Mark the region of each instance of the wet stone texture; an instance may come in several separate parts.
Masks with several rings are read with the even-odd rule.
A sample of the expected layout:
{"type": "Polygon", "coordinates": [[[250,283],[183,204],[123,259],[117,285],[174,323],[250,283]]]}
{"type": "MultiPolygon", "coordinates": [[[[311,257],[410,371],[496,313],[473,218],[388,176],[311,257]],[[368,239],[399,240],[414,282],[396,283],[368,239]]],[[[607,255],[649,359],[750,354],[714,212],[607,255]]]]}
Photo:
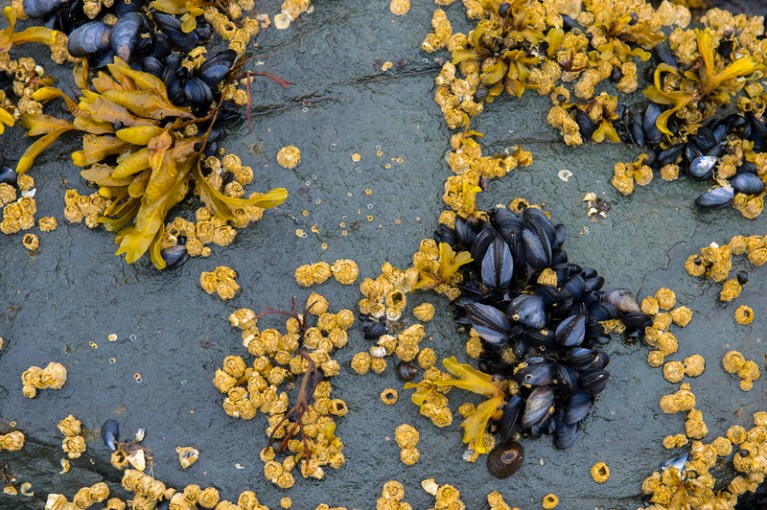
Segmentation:
{"type": "MultiPolygon", "coordinates": [[[[23,451],[0,456],[18,482],[32,481],[34,498],[0,496],[0,508],[42,508],[47,493],[60,492],[71,498],[79,487],[102,480],[119,485],[120,473],[112,468],[96,429],[109,417],[119,420],[125,438],[146,427],[145,446],[154,453],[154,475],[171,487],[216,485],[225,499],[235,500],[243,490],[255,490],[261,502],[275,509],[281,497],[289,494],[298,510],[313,509],[321,502],[353,508],[373,508],[383,482],[394,478],[406,484],[406,500],[419,510],[433,502],[418,486],[425,477],[457,486],[468,509],[484,508],[487,494],[498,489],[509,503],[524,509],[538,508],[545,493],[557,493],[562,508],[636,508],[642,505],[640,481],[676,452],[662,449],[662,437],[684,431],[683,415],[664,415],[657,406],[660,396],[678,388],[664,381],[660,370],[647,367],[644,345],[625,345],[618,337],[609,345],[611,381],[584,426],[576,445],[564,453],[554,449],[549,438],[525,440],[526,464],[511,478],[501,481],[488,476],[483,459],[473,465],[464,461],[459,416],[448,429],[436,429],[401,390],[397,406],[382,406],[377,394],[386,387],[402,388],[390,369],[383,375],[356,376],[348,366],[353,354],[369,347],[356,328],[347,347],[337,354],[343,372],[333,380],[334,395],[347,401],[350,413],[338,421],[338,433],[345,443],[346,465],[339,471],[328,470],[323,482],[299,480],[294,488],[283,493],[265,481],[258,453],[266,444],[264,415],[248,422],[227,417],[221,408],[222,397],[210,382],[227,354],[248,355],[226,317],[236,308],[288,307],[292,295],[303,301],[309,292],[296,286],[292,273],[299,264],[348,258],[358,261],[363,277],[375,277],[384,260],[404,268],[421,240],[436,228],[443,182],[450,172],[444,160],[450,135],[433,100],[433,81],[440,65],[418,48],[429,28],[433,5],[418,1],[404,18],[390,14],[387,3],[317,2],[314,13],[303,16],[286,31],[267,30],[261,34],[253,68],[296,82],[286,91],[265,77],[255,80],[252,132],[243,124],[224,144],[257,173],[251,191],[284,185],[291,197],[250,228],[241,230],[232,246],[216,249],[210,259],[191,259],[179,270],[157,273],[145,259],[131,266],[114,256],[113,235],[65,222],[62,212],[65,187],[87,191],[68,155],[76,148],[75,136],[66,137],[41,157],[31,173],[37,181],[38,217],[53,215],[60,221],[58,230],[40,235],[41,251],[31,257],[21,245],[21,235],[0,238],[0,334],[6,341],[0,356],[0,433],[13,421],[28,437],[23,451]],[[61,438],[55,424],[72,413],[88,428],[88,450],[67,475],[60,475],[61,438]],[[42,391],[34,401],[22,397],[20,374],[31,365],[44,366],[51,361],[61,362],[70,372],[64,389],[42,391]],[[241,292],[226,303],[199,290],[198,275],[221,264],[236,269],[241,292]],[[419,428],[421,461],[408,469],[401,464],[393,430],[404,421],[419,428]],[[292,143],[302,150],[302,163],[294,170],[285,170],[274,162],[278,149],[292,143]],[[198,448],[201,459],[185,472],[180,469],[174,448],[187,445],[198,448]],[[597,460],[607,462],[612,478],[600,487],[591,480],[589,469],[597,460]],[[395,64],[385,73],[379,69],[386,60],[395,64]]],[[[767,318],[765,269],[749,268],[751,279],[736,302],[718,303],[719,285],[690,278],[683,270],[684,258],[713,241],[723,243],[736,234],[765,234],[765,216],[749,222],[732,209],[700,213],[692,201],[706,186],[683,178],[670,184],[657,179],[626,199],[609,185],[614,162],[634,159],[637,149],[609,144],[567,148],[546,124],[547,100],[529,92],[520,100],[500,98],[472,126],[488,135],[482,142],[486,155],[519,144],[534,153],[535,164],[489,184],[477,201],[484,208],[519,196],[540,204],[568,228],[567,250],[572,261],[598,269],[610,286],[632,288],[640,299],[665,285],[675,290],[678,302],[697,312],[689,327],[674,331],[681,347],[672,360],[700,352],[707,360],[707,372],[690,383],[713,439],[733,424],[751,426],[751,413],[766,408],[763,376],[748,394],[720,367],[723,353],[735,348],[764,368],[763,334],[767,318]],[[613,203],[605,222],[591,223],[581,198],[591,191],[613,203]],[[740,303],[752,306],[757,317],[750,326],[737,326],[732,314],[740,303]],[[563,168],[574,174],[566,183],[556,176],[563,168]]],[[[423,345],[434,348],[439,358],[464,354],[464,337],[454,328],[446,300],[418,293],[410,301],[431,300],[438,308],[423,345]]],[[[330,299],[332,310],[355,308],[359,290],[330,282],[316,289],[330,299]]],[[[14,129],[0,140],[1,153],[15,161],[29,142],[14,129]]],[[[449,396],[453,409],[474,397],[454,389],[449,396]]],[[[453,20],[463,19],[459,3],[446,9],[453,20]]],[[[69,70],[55,70],[60,83],[70,80],[69,70]]],[[[279,6],[271,1],[260,8],[275,14],[279,6]]]]}

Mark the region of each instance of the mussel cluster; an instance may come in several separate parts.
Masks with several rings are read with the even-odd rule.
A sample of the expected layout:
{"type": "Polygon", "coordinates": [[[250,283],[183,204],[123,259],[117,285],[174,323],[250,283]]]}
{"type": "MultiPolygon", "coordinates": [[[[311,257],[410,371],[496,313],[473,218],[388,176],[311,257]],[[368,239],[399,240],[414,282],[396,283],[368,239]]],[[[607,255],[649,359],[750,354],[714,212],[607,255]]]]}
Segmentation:
{"type": "Polygon", "coordinates": [[[174,15],[153,11],[150,16],[144,9],[143,0],[115,0],[108,8],[99,2],[99,12],[90,12],[88,2],[81,0],[23,0],[22,5],[25,14],[30,18],[43,20],[44,25],[62,32],[68,35],[67,49],[73,57],[88,57],[92,66],[100,68],[112,63],[115,55],[128,62],[151,56],[162,59],[175,49],[186,53],[210,39],[212,32],[210,25],[203,20],[198,21],[196,28],[187,33],[182,30],[182,21],[174,15]]]}
{"type": "Polygon", "coordinates": [[[490,210],[490,222],[476,222],[457,218],[454,230],[442,225],[434,237],[437,242],[450,244],[454,250],[469,250],[474,262],[463,267],[464,279],[461,296],[454,301],[457,322],[474,328],[482,339],[483,347],[478,369],[499,379],[513,379],[519,384],[520,394],[510,396],[497,429],[502,441],[487,461],[493,475],[503,476],[503,465],[516,465],[521,454],[519,445],[513,441],[519,431],[538,439],[543,434],[552,434],[556,448],[565,449],[574,445],[580,424],[589,413],[597,396],[605,389],[610,376],[607,370],[609,356],[600,348],[611,340],[600,322],[618,319],[626,326],[625,335],[638,339],[653,321],[641,309],[631,293],[624,289],[603,291],[604,279],[596,270],[571,263],[563,247],[566,235],[563,224],[554,225],[540,209],[529,207],[519,214],[507,209],[490,210]]]}

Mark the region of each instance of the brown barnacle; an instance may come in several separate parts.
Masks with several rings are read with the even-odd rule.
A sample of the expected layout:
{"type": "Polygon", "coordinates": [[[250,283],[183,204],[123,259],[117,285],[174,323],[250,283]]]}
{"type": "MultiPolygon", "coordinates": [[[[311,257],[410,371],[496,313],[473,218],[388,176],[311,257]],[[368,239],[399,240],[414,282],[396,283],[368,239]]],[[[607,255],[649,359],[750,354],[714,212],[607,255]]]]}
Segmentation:
{"type": "Polygon", "coordinates": [[[25,439],[24,434],[20,431],[12,431],[8,433],[0,436],[0,451],[18,451],[22,449],[24,445],[25,439]]]}

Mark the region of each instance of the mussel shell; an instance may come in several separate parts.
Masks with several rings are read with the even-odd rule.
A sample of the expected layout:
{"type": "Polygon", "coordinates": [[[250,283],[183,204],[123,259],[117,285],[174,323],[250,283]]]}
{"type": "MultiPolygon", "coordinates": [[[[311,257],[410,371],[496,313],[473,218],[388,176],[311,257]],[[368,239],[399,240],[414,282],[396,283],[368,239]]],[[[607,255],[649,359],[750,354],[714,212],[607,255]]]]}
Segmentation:
{"type": "Polygon", "coordinates": [[[521,420],[521,425],[523,429],[528,429],[543,422],[549,415],[555,400],[555,396],[553,390],[549,387],[541,386],[535,388],[527,398],[525,402],[525,408],[521,420]]]}
{"type": "Polygon", "coordinates": [[[406,382],[413,380],[418,374],[418,369],[415,364],[411,362],[399,361],[395,367],[396,374],[399,379],[406,382]]]}
{"type": "Polygon", "coordinates": [[[545,304],[548,306],[551,306],[562,301],[563,297],[559,290],[555,287],[550,285],[537,285],[534,289],[535,294],[543,299],[545,304]]]}
{"type": "Polygon", "coordinates": [[[734,189],[729,184],[721,187],[717,187],[708,191],[696,198],[695,204],[702,208],[715,209],[726,207],[734,200],[734,189]]]}
{"type": "Polygon", "coordinates": [[[594,403],[594,397],[589,391],[583,390],[579,390],[571,395],[564,407],[563,423],[570,425],[576,424],[588,415],[594,403]]]}
{"type": "Polygon", "coordinates": [[[516,472],[522,465],[524,461],[524,450],[521,444],[514,441],[508,441],[498,445],[488,454],[487,463],[488,472],[496,478],[505,478],[516,472]]]}
{"type": "Polygon", "coordinates": [[[366,340],[376,340],[383,335],[389,333],[389,331],[386,324],[379,322],[373,321],[369,319],[364,319],[362,323],[362,327],[363,335],[366,340]]]}
{"type": "Polygon", "coordinates": [[[619,315],[619,311],[614,305],[606,301],[599,301],[589,307],[589,317],[596,321],[602,321],[616,319],[619,315]]]}
{"type": "Polygon", "coordinates": [[[593,134],[596,130],[597,126],[591,119],[588,114],[578,109],[575,114],[575,119],[581,133],[581,134],[586,141],[591,140],[593,134]]]}
{"type": "Polygon", "coordinates": [[[195,77],[191,77],[186,82],[183,89],[185,98],[193,105],[195,105],[203,107],[210,106],[213,100],[212,92],[210,88],[205,82],[200,79],[195,77]]]}
{"type": "Polygon", "coordinates": [[[124,61],[128,62],[138,41],[138,38],[144,24],[141,15],[135,12],[129,12],[120,17],[112,28],[109,38],[110,45],[114,53],[124,61]]]}
{"type": "Polygon", "coordinates": [[[75,57],[86,57],[94,55],[103,51],[110,47],[110,39],[111,27],[100,21],[93,21],[82,25],[70,33],[67,43],[67,49],[70,54],[75,57]]]}
{"type": "Polygon", "coordinates": [[[677,159],[682,152],[684,148],[684,144],[678,143],[670,146],[666,149],[660,152],[657,156],[656,161],[659,166],[663,166],[675,163],[677,159]]]}
{"type": "Polygon", "coordinates": [[[492,208],[489,213],[492,225],[503,235],[509,232],[513,232],[517,234],[521,234],[524,223],[523,216],[508,209],[502,208],[492,208]]]}
{"type": "Polygon", "coordinates": [[[475,304],[469,304],[465,306],[466,313],[473,327],[482,338],[489,343],[494,344],[499,344],[507,342],[512,326],[501,311],[492,306],[478,303],[475,304]]]}
{"type": "Polygon", "coordinates": [[[747,271],[742,270],[737,272],[736,275],[737,280],[740,285],[745,285],[748,283],[749,279],[749,275],[747,271]]]}
{"type": "Polygon", "coordinates": [[[463,247],[468,248],[472,246],[477,235],[477,233],[468,221],[458,216],[455,221],[455,233],[457,238],[463,247]]]}
{"type": "Polygon", "coordinates": [[[546,323],[546,315],[545,302],[541,297],[534,295],[523,294],[518,296],[511,302],[506,310],[506,315],[509,319],[532,329],[541,329],[545,327],[546,323]]]}
{"type": "Polygon", "coordinates": [[[554,374],[555,363],[553,362],[545,361],[541,363],[530,364],[516,371],[513,378],[520,384],[525,384],[533,386],[546,386],[552,383],[554,374]]]}
{"type": "Polygon", "coordinates": [[[471,256],[474,261],[482,261],[487,251],[492,244],[495,238],[498,237],[498,233],[490,224],[484,223],[482,229],[476,237],[471,247],[471,256]]]}
{"type": "Polygon", "coordinates": [[[143,0],[115,0],[113,6],[114,6],[115,14],[120,17],[132,12],[138,12],[141,8],[143,4],[143,0]]]}
{"type": "Polygon", "coordinates": [[[586,290],[585,279],[579,274],[574,275],[565,282],[562,287],[562,291],[563,295],[572,297],[575,301],[579,301],[583,295],[586,290]]]}
{"type": "Polygon", "coordinates": [[[69,3],[69,0],[23,0],[22,4],[22,8],[26,16],[34,19],[41,18],[63,7],[69,3]]]}
{"type": "Polygon", "coordinates": [[[557,342],[567,347],[573,347],[582,344],[585,339],[587,315],[583,313],[571,316],[563,320],[556,328],[555,335],[557,342]]]}
{"type": "Polygon", "coordinates": [[[664,462],[661,466],[661,471],[664,471],[669,468],[672,467],[676,468],[679,472],[681,474],[684,469],[689,456],[689,452],[684,452],[678,456],[668,460],[664,462]]]}
{"type": "Polygon", "coordinates": [[[524,406],[524,399],[518,395],[513,395],[503,408],[503,413],[498,428],[498,433],[502,440],[502,441],[511,440],[519,428],[520,417],[524,406]]]}
{"type": "Polygon", "coordinates": [[[559,349],[561,346],[556,340],[553,334],[547,334],[541,331],[528,330],[524,332],[523,337],[530,345],[537,347],[541,350],[547,351],[554,349],[559,349]]]}
{"type": "Polygon", "coordinates": [[[158,27],[169,39],[173,44],[183,51],[187,53],[200,44],[201,40],[196,31],[185,33],[182,29],[182,23],[179,19],[172,15],[154,11],[153,18],[158,27]]]}
{"type": "Polygon", "coordinates": [[[233,50],[228,49],[220,52],[205,60],[199,69],[199,76],[209,87],[214,88],[220,84],[229,72],[237,59],[237,53],[233,50]]]}
{"type": "Polygon", "coordinates": [[[14,169],[7,166],[3,166],[0,170],[0,183],[9,184],[15,186],[17,182],[18,176],[14,169]]]}
{"type": "Polygon", "coordinates": [[[514,261],[509,247],[501,236],[496,236],[482,260],[481,271],[482,283],[487,287],[491,289],[499,290],[507,288],[513,276],[514,261]]]}
{"type": "Polygon", "coordinates": [[[764,190],[765,186],[762,180],[757,175],[747,172],[739,173],[729,180],[730,184],[735,192],[750,195],[759,194],[764,190]]]}
{"type": "Polygon", "coordinates": [[[556,448],[561,450],[568,449],[573,446],[577,438],[578,428],[578,424],[567,424],[560,420],[556,424],[556,428],[554,432],[553,441],[556,448]]]}
{"type": "Polygon", "coordinates": [[[141,66],[143,71],[153,75],[161,79],[166,66],[157,58],[153,56],[149,56],[144,58],[141,62],[141,66]]]}
{"type": "Polygon", "coordinates": [[[614,289],[609,291],[604,294],[604,301],[605,301],[613,306],[619,311],[625,314],[632,313],[641,313],[641,308],[635,297],[633,295],[628,289],[618,288],[620,289],[614,289]]]}
{"type": "Polygon", "coordinates": [[[708,155],[703,156],[699,156],[692,160],[688,168],[688,173],[697,179],[708,179],[712,175],[714,167],[718,161],[716,157],[708,155]]]}
{"type": "Polygon", "coordinates": [[[102,439],[109,450],[113,452],[117,450],[117,443],[119,440],[119,425],[117,421],[110,418],[109,420],[105,421],[101,428],[100,434],[102,439]]]}
{"type": "Polygon", "coordinates": [[[575,369],[567,365],[557,363],[554,372],[554,383],[557,389],[569,392],[573,392],[577,390],[578,382],[578,375],[575,369]]]}
{"type": "Polygon", "coordinates": [[[642,122],[643,129],[647,143],[653,145],[660,143],[662,139],[662,133],[656,124],[656,121],[663,112],[662,108],[656,103],[650,103],[645,110],[642,122]]]}
{"type": "Polygon", "coordinates": [[[601,393],[605,389],[608,382],[610,374],[605,370],[593,368],[586,370],[580,374],[579,381],[579,387],[584,389],[594,395],[601,393]]]}
{"type": "Polygon", "coordinates": [[[666,43],[662,43],[657,45],[653,48],[653,52],[658,61],[665,63],[672,67],[677,68],[678,66],[678,62],[674,53],[666,43]]]}
{"type": "Polygon", "coordinates": [[[182,265],[189,257],[189,255],[184,244],[178,244],[161,250],[161,256],[166,264],[166,269],[173,269],[182,265]]]}
{"type": "Polygon", "coordinates": [[[459,247],[457,243],[457,239],[452,230],[444,224],[440,224],[439,228],[433,232],[432,238],[437,244],[444,243],[448,244],[456,251],[459,247]]]}
{"type": "Polygon", "coordinates": [[[524,227],[522,233],[522,240],[524,248],[526,262],[533,270],[538,271],[550,266],[552,262],[552,249],[550,241],[543,230],[536,224],[527,223],[524,227]]]}

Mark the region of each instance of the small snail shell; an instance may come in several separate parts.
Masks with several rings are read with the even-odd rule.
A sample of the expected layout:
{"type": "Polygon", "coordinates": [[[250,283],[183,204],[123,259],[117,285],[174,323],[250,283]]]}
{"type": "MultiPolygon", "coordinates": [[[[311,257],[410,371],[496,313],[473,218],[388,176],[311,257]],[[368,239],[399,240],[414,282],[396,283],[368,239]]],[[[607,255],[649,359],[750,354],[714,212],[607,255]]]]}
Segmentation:
{"type": "Polygon", "coordinates": [[[511,441],[500,444],[493,449],[488,456],[487,461],[487,467],[490,474],[498,478],[505,478],[513,474],[520,468],[524,461],[524,450],[521,444],[515,441],[511,441]]]}

